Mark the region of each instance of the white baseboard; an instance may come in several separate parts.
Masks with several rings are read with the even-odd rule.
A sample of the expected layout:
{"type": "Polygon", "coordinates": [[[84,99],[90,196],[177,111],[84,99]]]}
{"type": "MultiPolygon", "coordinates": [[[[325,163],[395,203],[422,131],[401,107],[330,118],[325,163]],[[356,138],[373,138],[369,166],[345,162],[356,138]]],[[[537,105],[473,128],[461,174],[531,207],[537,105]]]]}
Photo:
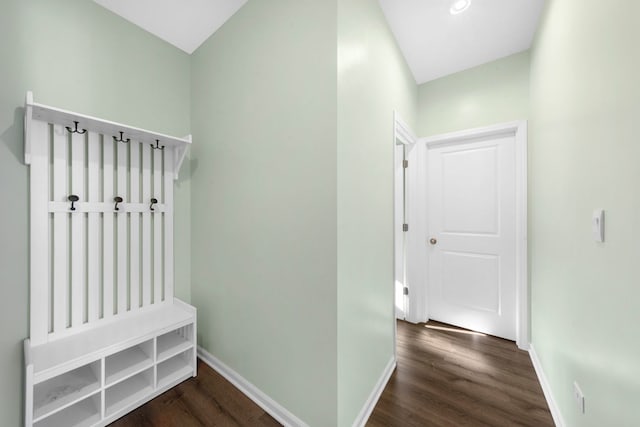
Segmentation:
{"type": "Polygon", "coordinates": [[[543,392],[556,427],[564,427],[566,426],[561,413],[557,404],[553,397],[552,391],[534,347],[532,343],[529,346],[529,351],[530,357],[539,381],[541,385],[543,392]]]}
{"type": "Polygon", "coordinates": [[[263,392],[221,361],[198,345],[198,356],[213,369],[225,378],[249,398],[275,419],[286,427],[309,427],[309,426],[263,392]]]}
{"type": "Polygon", "coordinates": [[[354,427],[364,427],[375,407],[381,395],[396,367],[396,361],[395,356],[392,356],[375,386],[365,404],[356,418],[353,424],[354,427]]]}

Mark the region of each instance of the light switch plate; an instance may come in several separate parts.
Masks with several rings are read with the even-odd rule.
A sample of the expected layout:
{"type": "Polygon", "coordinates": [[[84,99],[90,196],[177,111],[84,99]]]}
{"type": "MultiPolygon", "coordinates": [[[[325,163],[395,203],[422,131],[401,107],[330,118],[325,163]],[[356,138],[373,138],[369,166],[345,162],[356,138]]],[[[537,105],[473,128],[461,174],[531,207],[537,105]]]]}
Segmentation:
{"type": "Polygon", "coordinates": [[[593,213],[592,220],[592,227],[593,237],[596,242],[604,242],[604,210],[600,209],[596,209],[593,213]]]}

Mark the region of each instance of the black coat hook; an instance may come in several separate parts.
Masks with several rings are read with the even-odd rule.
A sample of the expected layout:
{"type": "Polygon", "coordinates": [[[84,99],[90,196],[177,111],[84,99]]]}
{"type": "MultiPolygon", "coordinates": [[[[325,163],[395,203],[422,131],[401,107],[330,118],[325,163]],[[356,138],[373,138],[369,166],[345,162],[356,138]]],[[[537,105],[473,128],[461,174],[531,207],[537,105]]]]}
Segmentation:
{"type": "Polygon", "coordinates": [[[79,122],[78,121],[74,121],[75,127],[75,129],[70,128],[72,127],[67,126],[66,129],[69,133],[74,133],[83,134],[87,132],[86,128],[81,131],[79,130],[78,129],[79,122]]]}
{"type": "Polygon", "coordinates": [[[115,211],[119,211],[121,209],[118,206],[118,204],[123,202],[123,198],[118,196],[117,195],[114,199],[115,204],[114,209],[115,211]]]}
{"type": "Polygon", "coordinates": [[[152,211],[154,211],[154,205],[158,203],[158,200],[156,198],[152,198],[151,200],[150,209],[152,211]]]}
{"type": "Polygon", "coordinates": [[[115,142],[119,142],[128,143],[130,142],[130,138],[127,138],[126,141],[123,137],[123,133],[124,132],[120,131],[120,136],[119,140],[116,136],[113,136],[114,143],[115,142]]]}
{"type": "Polygon", "coordinates": [[[158,139],[154,140],[156,141],[156,145],[150,144],[150,145],[153,149],[157,149],[164,150],[165,146],[163,145],[164,146],[159,146],[159,141],[158,139]]]}
{"type": "Polygon", "coordinates": [[[74,204],[79,201],[79,197],[76,195],[70,195],[69,194],[68,199],[71,203],[71,207],[70,208],[71,211],[75,211],[76,209],[75,205],[74,204]]]}

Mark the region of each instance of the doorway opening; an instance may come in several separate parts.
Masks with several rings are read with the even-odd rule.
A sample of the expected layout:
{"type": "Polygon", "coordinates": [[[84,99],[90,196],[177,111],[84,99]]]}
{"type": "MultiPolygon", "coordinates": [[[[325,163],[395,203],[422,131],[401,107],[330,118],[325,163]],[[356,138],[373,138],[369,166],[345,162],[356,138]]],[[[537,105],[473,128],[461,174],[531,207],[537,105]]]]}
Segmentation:
{"type": "Polygon", "coordinates": [[[527,127],[525,120],[424,138],[416,138],[396,113],[395,236],[396,269],[395,304],[396,317],[414,323],[436,320],[473,330],[514,340],[520,349],[529,349],[529,323],[527,267],[527,127]]]}

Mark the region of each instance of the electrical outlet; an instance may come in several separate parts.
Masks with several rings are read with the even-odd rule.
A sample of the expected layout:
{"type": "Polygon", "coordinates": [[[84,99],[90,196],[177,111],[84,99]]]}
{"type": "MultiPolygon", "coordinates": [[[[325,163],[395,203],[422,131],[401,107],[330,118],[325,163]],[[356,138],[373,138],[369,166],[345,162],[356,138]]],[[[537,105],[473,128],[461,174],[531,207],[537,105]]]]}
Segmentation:
{"type": "Polygon", "coordinates": [[[578,408],[580,412],[580,413],[584,414],[585,412],[585,402],[584,395],[577,382],[573,382],[573,389],[574,399],[578,408]]]}

